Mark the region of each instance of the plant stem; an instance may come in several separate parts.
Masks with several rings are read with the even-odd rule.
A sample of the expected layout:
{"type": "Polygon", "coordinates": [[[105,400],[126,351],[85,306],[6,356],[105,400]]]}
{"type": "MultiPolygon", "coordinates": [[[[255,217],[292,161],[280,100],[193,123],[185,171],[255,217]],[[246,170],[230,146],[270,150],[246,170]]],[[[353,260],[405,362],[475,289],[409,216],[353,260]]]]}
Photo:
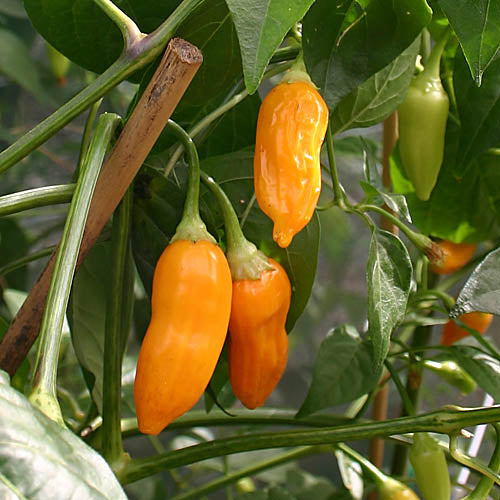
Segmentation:
{"type": "Polygon", "coordinates": [[[407,392],[401,381],[400,377],[394,369],[391,363],[386,359],[384,362],[385,365],[390,374],[391,378],[396,386],[399,393],[403,402],[407,415],[415,415],[415,409],[412,402],[409,397],[407,392]]]}
{"type": "Polygon", "coordinates": [[[0,276],[3,276],[18,269],[31,262],[39,259],[49,255],[52,253],[55,247],[51,246],[28,255],[24,256],[5,265],[0,268],[0,276]]]}
{"type": "Polygon", "coordinates": [[[40,341],[34,368],[35,376],[39,376],[36,371],[40,368],[39,378],[36,380],[30,395],[30,401],[49,417],[63,425],[63,421],[56,395],[56,379],[59,351],[62,335],[62,328],[78,254],[93,193],[108,145],[113,136],[116,127],[121,120],[119,116],[114,114],[105,114],[100,117],[86,160],[84,171],[81,175],[74,194],[57,254],[45,308],[40,329],[40,341]]]}
{"type": "MultiPolygon", "coordinates": [[[[488,495],[494,484],[494,481],[490,478],[483,475],[480,480],[471,494],[467,496],[467,500],[487,500],[488,495]]],[[[498,473],[500,470],[500,425],[497,423],[493,425],[496,433],[497,439],[496,445],[492,456],[490,460],[489,467],[493,472],[498,473]]]]}
{"type": "Polygon", "coordinates": [[[6,195],[0,197],[0,216],[3,216],[35,208],[56,204],[61,204],[70,202],[75,190],[76,184],[68,184],[66,185],[57,185],[31,189],[6,195]]]}
{"type": "Polygon", "coordinates": [[[346,197],[343,189],[340,183],[336,163],[334,150],[333,135],[331,127],[331,120],[329,120],[327,130],[326,136],[327,152],[328,156],[331,180],[332,180],[332,187],[334,196],[333,201],[334,204],[345,210],[347,209],[346,197]]]}
{"type": "MultiPolygon", "coordinates": [[[[237,94],[210,113],[208,114],[190,129],[187,133],[191,138],[195,137],[217,119],[223,115],[242,101],[248,96],[248,90],[244,90],[237,94]]],[[[183,152],[184,147],[181,143],[173,152],[164,170],[164,176],[168,177],[172,171],[183,152]]],[[[263,77],[263,80],[270,78],[290,68],[291,64],[285,63],[273,66],[267,70],[263,77]]]]}
{"type": "Polygon", "coordinates": [[[161,471],[186,465],[210,458],[229,454],[269,448],[291,447],[307,445],[318,445],[333,444],[346,441],[369,439],[375,437],[386,437],[411,432],[429,431],[448,434],[461,428],[481,423],[488,423],[500,420],[500,406],[495,407],[465,410],[448,408],[444,410],[418,416],[398,418],[375,423],[360,423],[329,428],[306,430],[272,432],[256,434],[249,434],[207,442],[148,458],[132,460],[127,466],[122,478],[123,484],[135,481],[161,471]]]}
{"type": "MultiPolygon", "coordinates": [[[[471,469],[475,470],[484,476],[489,482],[494,483],[500,486],[500,476],[497,472],[492,470],[488,467],[481,464],[475,459],[473,459],[465,454],[459,449],[458,440],[460,435],[458,431],[450,435],[450,440],[449,447],[451,456],[458,462],[466,466],[471,469]]],[[[493,456],[494,460],[494,465],[498,468],[500,458],[497,456],[498,450],[498,443],[493,456]]]]}
{"type": "Polygon", "coordinates": [[[80,146],[79,156],[76,169],[73,175],[73,179],[76,180],[88,150],[89,145],[91,138],[92,128],[96,118],[98,111],[103,99],[102,98],[91,104],[89,112],[85,124],[84,130],[80,146]]]}
{"type": "Polygon", "coordinates": [[[102,449],[103,455],[116,473],[121,463],[124,455],[121,432],[121,425],[120,410],[122,363],[124,339],[127,337],[129,325],[125,325],[121,317],[127,317],[127,311],[123,311],[124,297],[126,293],[125,280],[125,274],[131,270],[126,266],[129,247],[129,232],[132,207],[132,191],[130,187],[114,214],[112,233],[112,261],[113,265],[110,292],[106,314],[104,351],[103,396],[103,418],[102,449]]]}
{"type": "Polygon", "coordinates": [[[94,0],[119,29],[122,35],[125,46],[125,48],[129,48],[138,40],[147,35],[143,35],[133,20],[128,17],[128,16],[109,0],[94,0]]]}
{"type": "Polygon", "coordinates": [[[180,24],[195,8],[205,0],[184,0],[159,28],[149,35],[135,43],[132,47],[124,51],[121,55],[109,68],[78,94],[9,147],[0,153],[0,174],[18,162],[47,140],[68,123],[114,87],[133,73],[155,59],[160,53],[172,35],[180,24]]]}
{"type": "Polygon", "coordinates": [[[227,485],[235,482],[242,478],[251,476],[265,470],[270,469],[282,464],[307,456],[315,454],[324,453],[331,451],[331,446],[309,446],[295,449],[275,456],[270,459],[259,462],[249,467],[225,475],[188,492],[174,496],[170,500],[186,500],[203,498],[202,496],[217,490],[227,485]]]}
{"type": "Polygon", "coordinates": [[[338,443],[335,447],[344,453],[360,464],[377,482],[384,482],[387,477],[384,473],[363,456],[358,453],[354,450],[343,443],[338,443]]]}

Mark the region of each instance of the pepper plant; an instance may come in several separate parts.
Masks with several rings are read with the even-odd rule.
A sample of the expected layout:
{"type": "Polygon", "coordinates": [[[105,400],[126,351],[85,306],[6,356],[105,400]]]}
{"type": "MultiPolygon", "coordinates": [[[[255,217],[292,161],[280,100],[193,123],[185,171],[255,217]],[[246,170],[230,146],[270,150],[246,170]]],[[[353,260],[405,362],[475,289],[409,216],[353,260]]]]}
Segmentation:
{"type": "Polygon", "coordinates": [[[499,0],[127,0],[23,0],[0,1],[0,337],[0,497],[11,499],[124,498],[331,499],[500,499],[500,357],[495,316],[500,314],[500,11],[499,0]],[[199,250],[200,231],[221,258],[226,277],[223,294],[212,274],[213,294],[193,275],[210,276],[209,259],[164,268],[153,277],[158,260],[180,228],[180,242],[199,250]],[[328,126],[305,108],[304,91],[294,91],[293,105],[274,123],[280,99],[258,119],[262,100],[274,86],[289,90],[293,84],[311,94],[328,116],[328,126]],[[269,293],[245,305],[245,296],[280,270],[283,291],[278,315],[271,314],[279,293],[269,293]],[[290,241],[275,243],[266,197],[272,189],[273,214],[294,231],[290,241]],[[148,375],[133,386],[139,353],[146,330],[153,331],[139,371],[148,375]],[[228,258],[233,276],[232,318],[228,318],[230,286],[228,258]],[[235,283],[249,285],[235,303],[235,283]],[[151,296],[155,296],[155,317],[151,318],[151,296]],[[136,402],[144,425],[137,425],[136,402]]]}

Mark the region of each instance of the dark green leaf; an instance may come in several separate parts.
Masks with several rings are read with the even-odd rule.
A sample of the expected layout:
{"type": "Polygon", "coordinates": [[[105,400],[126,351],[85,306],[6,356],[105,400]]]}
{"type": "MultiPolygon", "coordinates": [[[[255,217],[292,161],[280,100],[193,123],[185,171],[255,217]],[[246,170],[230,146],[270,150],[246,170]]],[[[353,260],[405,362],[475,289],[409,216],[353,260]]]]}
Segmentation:
{"type": "Polygon", "coordinates": [[[446,15],[461,45],[474,80],[480,86],[483,73],[492,61],[497,52],[500,45],[500,2],[496,0],[438,0],[440,6],[446,15]]]}
{"type": "Polygon", "coordinates": [[[349,129],[361,127],[368,127],[383,121],[397,108],[404,98],[414,73],[416,57],[419,49],[419,40],[417,39],[388,65],[376,73],[340,101],[334,111],[331,119],[334,133],[336,134],[349,129]]]}
{"type": "MultiPolygon", "coordinates": [[[[15,219],[3,217],[0,221],[0,262],[5,264],[15,260],[24,256],[28,253],[29,245],[28,240],[26,235],[15,219]]],[[[26,266],[19,269],[10,273],[3,277],[8,287],[14,288],[22,291],[26,285],[26,266]]]]}
{"type": "Polygon", "coordinates": [[[41,102],[52,102],[52,98],[45,92],[40,82],[37,70],[36,65],[30,55],[29,50],[22,39],[13,33],[5,29],[0,28],[0,73],[2,73],[28,91],[41,102]]]}
{"type": "MultiPolygon", "coordinates": [[[[492,182],[497,176],[496,162],[492,159],[485,163],[481,157],[469,167],[462,178],[455,176],[453,154],[448,160],[446,157],[440,172],[437,183],[428,201],[422,201],[417,198],[412,184],[407,178],[402,165],[397,145],[391,157],[391,178],[394,191],[405,196],[413,223],[422,233],[454,242],[476,242],[495,237],[498,232],[495,219],[496,214],[492,209],[490,201],[492,196],[499,196],[500,192],[492,182]]],[[[447,144],[451,144],[454,126],[449,119],[447,133],[447,144]]]]}
{"type": "Polygon", "coordinates": [[[455,68],[453,78],[457,104],[461,125],[455,168],[456,175],[465,177],[466,171],[470,164],[489,148],[500,144],[500,132],[498,126],[500,118],[500,57],[493,61],[484,76],[481,87],[477,87],[470,77],[467,65],[462,53],[458,51],[455,62],[455,68]]]}
{"type": "Polygon", "coordinates": [[[35,409],[25,397],[9,386],[8,375],[4,372],[0,373],[0,474],[15,486],[20,493],[31,500],[65,500],[72,498],[95,500],[100,499],[127,499],[113,473],[103,458],[69,430],[60,426],[35,409]]]}
{"type": "Polygon", "coordinates": [[[472,346],[450,346],[448,352],[451,356],[477,383],[482,389],[492,396],[497,403],[500,402],[500,361],[472,346]]]}
{"type": "MultiPolygon", "coordinates": [[[[112,268],[111,255],[111,245],[109,241],[94,246],[75,276],[68,309],[73,346],[80,365],[92,375],[91,381],[87,375],[86,380],[90,384],[89,388],[100,413],[102,412],[103,356],[107,302],[110,295],[111,272],[112,268]]],[[[125,280],[125,286],[128,291],[133,285],[133,263],[129,257],[127,262],[128,270],[125,280]]],[[[121,350],[123,355],[127,338],[129,332],[123,332],[121,350]]]]}
{"type": "Polygon", "coordinates": [[[376,369],[374,361],[372,347],[369,341],[362,340],[355,328],[349,325],[344,325],[331,331],[320,345],[318,356],[315,364],[312,383],[306,398],[297,415],[299,417],[306,416],[322,409],[335,406],[342,403],[349,402],[370,391],[377,383],[381,372],[380,368],[376,369]]]}
{"type": "Polygon", "coordinates": [[[237,31],[242,58],[246,87],[251,94],[257,90],[267,65],[273,54],[294,24],[302,18],[312,4],[314,0],[225,0],[228,6],[237,31]]]}
{"type": "MultiPolygon", "coordinates": [[[[318,0],[314,6],[315,16],[312,20],[310,29],[304,28],[304,55],[307,68],[314,82],[321,90],[329,109],[333,110],[340,100],[373,75],[385,67],[405,50],[415,39],[421,31],[431,20],[432,14],[425,0],[401,0],[397,2],[390,0],[372,0],[362,15],[358,18],[337,37],[336,32],[339,22],[338,13],[329,0],[318,0]],[[323,31],[314,31],[314,26],[324,26],[323,30],[333,26],[333,33],[322,37],[323,31]]],[[[345,12],[349,2],[342,2],[340,12],[345,12]]]]}
{"type": "Polygon", "coordinates": [[[373,346],[375,363],[377,367],[381,367],[388,352],[391,334],[394,328],[404,317],[411,284],[412,264],[406,248],[398,237],[386,231],[376,229],[372,234],[367,267],[368,299],[368,311],[369,331],[373,346]]]}
{"type": "Polygon", "coordinates": [[[493,314],[500,315],[500,247],[488,254],[484,260],[477,266],[465,284],[460,293],[451,314],[454,318],[463,314],[476,311],[483,312],[488,312],[493,314]]]}
{"type": "Polygon", "coordinates": [[[214,396],[217,400],[218,405],[225,409],[231,407],[236,399],[229,380],[229,368],[226,349],[224,349],[219,359],[209,384],[210,391],[206,391],[204,396],[205,404],[205,408],[208,414],[211,411],[215,403],[214,396]]]}
{"type": "Polygon", "coordinates": [[[199,155],[202,158],[224,154],[239,150],[255,144],[255,139],[257,119],[261,101],[257,92],[244,100],[225,114],[221,120],[217,122],[206,139],[198,150],[199,155]]]}

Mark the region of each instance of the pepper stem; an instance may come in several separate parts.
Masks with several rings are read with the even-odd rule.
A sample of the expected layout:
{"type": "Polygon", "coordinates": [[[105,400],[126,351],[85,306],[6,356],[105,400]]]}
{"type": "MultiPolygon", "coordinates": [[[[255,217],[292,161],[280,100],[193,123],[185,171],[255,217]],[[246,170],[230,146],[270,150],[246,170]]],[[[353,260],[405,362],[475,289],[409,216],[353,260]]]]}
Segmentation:
{"type": "Polygon", "coordinates": [[[201,171],[201,178],[214,195],[222,212],[223,217],[226,230],[227,246],[227,258],[230,268],[233,281],[246,279],[255,280],[259,279],[262,272],[273,269],[268,260],[267,256],[257,249],[255,245],[246,239],[241,229],[238,218],[228,197],[212,177],[201,171]]]}
{"type": "Polygon", "coordinates": [[[421,74],[425,74],[427,77],[440,78],[440,62],[442,55],[444,49],[448,40],[450,34],[450,30],[448,27],[444,32],[440,38],[435,44],[425,65],[424,70],[421,74]]]}
{"type": "Polygon", "coordinates": [[[177,240],[187,240],[195,242],[201,240],[207,240],[214,243],[217,242],[208,231],[200,216],[199,211],[200,168],[198,154],[194,142],[187,132],[180,126],[172,120],[169,120],[166,127],[177,136],[179,140],[183,143],[189,166],[189,171],[186,200],[185,201],[183,215],[174,235],[171,240],[171,243],[177,240]]]}
{"type": "Polygon", "coordinates": [[[301,81],[308,83],[316,88],[309,75],[306,68],[303,56],[303,52],[300,51],[292,66],[285,74],[280,83],[292,83],[301,81]]]}

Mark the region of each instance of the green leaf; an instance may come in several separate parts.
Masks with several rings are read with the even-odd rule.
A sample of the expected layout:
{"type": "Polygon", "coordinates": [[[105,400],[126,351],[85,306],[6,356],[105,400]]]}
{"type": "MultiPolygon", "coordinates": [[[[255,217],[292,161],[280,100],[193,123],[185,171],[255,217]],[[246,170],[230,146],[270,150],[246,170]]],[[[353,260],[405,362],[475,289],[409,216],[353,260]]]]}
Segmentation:
{"type": "MultiPolygon", "coordinates": [[[[3,217],[0,221],[0,262],[5,263],[11,262],[23,257],[28,253],[29,247],[29,243],[28,238],[23,229],[15,219],[3,217]]],[[[27,267],[22,267],[4,276],[7,286],[13,288],[22,290],[26,287],[27,267]]]]}
{"type": "MultiPolygon", "coordinates": [[[[103,354],[104,350],[105,323],[108,298],[110,294],[111,272],[112,268],[111,255],[111,245],[109,241],[94,246],[79,269],[75,277],[68,308],[73,346],[80,365],[87,371],[85,378],[100,414],[102,414],[103,354]]],[[[130,291],[133,284],[133,263],[130,257],[127,262],[128,268],[125,280],[125,288],[130,291]]],[[[120,348],[123,356],[128,332],[123,332],[122,344],[120,348]]]]}
{"type": "Polygon", "coordinates": [[[478,88],[472,80],[463,54],[459,50],[455,59],[455,68],[453,78],[458,111],[461,123],[455,169],[457,176],[464,177],[470,164],[489,148],[500,145],[500,134],[498,130],[498,123],[500,119],[500,59],[498,58],[492,62],[488,70],[484,75],[482,86],[478,88]]]}
{"type": "Polygon", "coordinates": [[[480,86],[483,73],[492,61],[497,52],[500,45],[500,2],[496,0],[438,0],[439,5],[446,15],[461,45],[472,75],[478,86],[480,86]]]}
{"type": "Polygon", "coordinates": [[[312,383],[306,398],[296,417],[304,417],[322,409],[352,401],[371,390],[378,382],[382,370],[375,367],[372,347],[369,341],[362,340],[355,328],[350,325],[343,325],[330,332],[320,345],[317,359],[315,363],[312,383]]]}
{"type": "Polygon", "coordinates": [[[335,449],[335,454],[343,483],[345,487],[351,494],[353,499],[357,500],[361,500],[363,496],[364,485],[362,471],[360,464],[352,459],[339,449],[335,449]]]}
{"type": "MultiPolygon", "coordinates": [[[[94,0],[54,0],[50,2],[39,0],[25,0],[25,7],[34,26],[53,47],[77,64],[96,73],[103,73],[120,55],[123,45],[121,33],[112,21],[107,17],[94,0]]],[[[183,104],[199,105],[229,86],[242,69],[236,33],[224,0],[207,0],[196,9],[177,31],[176,35],[187,40],[201,49],[204,61],[183,98],[183,104]]],[[[166,20],[181,2],[177,0],[118,0],[115,4],[137,23],[142,32],[150,33],[166,20]]],[[[141,71],[131,79],[138,81],[145,71],[141,71]]]]}
{"type": "Polygon", "coordinates": [[[390,339],[393,329],[404,317],[411,284],[412,270],[412,264],[406,248],[398,237],[386,231],[376,229],[372,234],[367,267],[368,301],[368,312],[369,332],[373,346],[375,366],[381,367],[389,349],[390,339]]]}
{"type": "Polygon", "coordinates": [[[28,49],[23,40],[13,33],[0,27],[0,73],[2,73],[28,91],[40,102],[52,102],[52,98],[47,94],[41,85],[35,63],[31,57],[28,49]]]}
{"type": "Polygon", "coordinates": [[[4,372],[0,372],[0,474],[16,487],[20,493],[31,500],[64,500],[71,498],[95,500],[100,499],[127,499],[115,476],[103,458],[69,430],[58,425],[32,406],[25,397],[9,386],[8,375],[4,372]]]}
{"type": "MultiPolygon", "coordinates": [[[[499,233],[496,221],[498,214],[493,211],[490,200],[495,196],[500,196],[500,191],[494,181],[498,176],[498,162],[493,157],[487,161],[479,158],[473,162],[461,178],[456,176],[454,170],[455,164],[452,153],[447,159],[445,150],[445,159],[440,172],[437,183],[428,201],[422,201],[417,198],[413,186],[406,176],[401,160],[398,145],[391,156],[390,174],[394,191],[405,196],[413,223],[422,233],[458,243],[463,242],[479,242],[494,237],[499,233]]],[[[452,148],[453,138],[453,131],[457,126],[449,119],[446,140],[448,149],[452,148]]]]}
{"type": "Polygon", "coordinates": [[[215,123],[206,140],[201,145],[198,151],[200,158],[204,158],[229,153],[251,146],[255,145],[255,138],[258,114],[260,106],[261,100],[257,92],[245,99],[229,111],[225,113],[221,119],[215,123]]]}
{"type": "Polygon", "coordinates": [[[448,347],[448,352],[453,359],[472,377],[483,390],[492,396],[497,404],[500,400],[500,361],[494,358],[488,354],[472,346],[459,346],[457,345],[448,347]]]}
{"type": "Polygon", "coordinates": [[[484,260],[478,265],[468,279],[457,298],[455,305],[450,314],[451,316],[456,318],[463,314],[476,311],[481,312],[485,312],[500,315],[500,247],[488,254],[484,260]]]}
{"type": "Polygon", "coordinates": [[[267,65],[274,52],[279,46],[288,32],[296,22],[302,19],[314,0],[225,0],[228,6],[237,31],[242,58],[246,88],[250,94],[257,90],[267,65]]]}
{"type": "MultiPolygon", "coordinates": [[[[339,25],[339,13],[333,8],[330,0],[317,0],[311,12],[310,28],[305,22],[303,44],[306,67],[314,82],[321,90],[329,109],[333,110],[340,100],[376,73],[388,65],[408,47],[431,20],[432,13],[425,0],[402,0],[395,2],[391,0],[372,0],[360,16],[344,29],[340,36],[335,36],[339,25]],[[333,26],[331,34],[324,36],[324,31],[328,29],[333,26]],[[316,26],[324,27],[315,31],[316,26]]],[[[346,13],[349,2],[343,2],[340,6],[340,13],[346,13]]]]}
{"type": "Polygon", "coordinates": [[[333,133],[337,134],[353,128],[368,127],[383,121],[395,110],[404,99],[415,70],[415,62],[419,47],[419,40],[417,39],[388,65],[376,73],[340,101],[334,111],[331,119],[333,127],[333,133]]]}

